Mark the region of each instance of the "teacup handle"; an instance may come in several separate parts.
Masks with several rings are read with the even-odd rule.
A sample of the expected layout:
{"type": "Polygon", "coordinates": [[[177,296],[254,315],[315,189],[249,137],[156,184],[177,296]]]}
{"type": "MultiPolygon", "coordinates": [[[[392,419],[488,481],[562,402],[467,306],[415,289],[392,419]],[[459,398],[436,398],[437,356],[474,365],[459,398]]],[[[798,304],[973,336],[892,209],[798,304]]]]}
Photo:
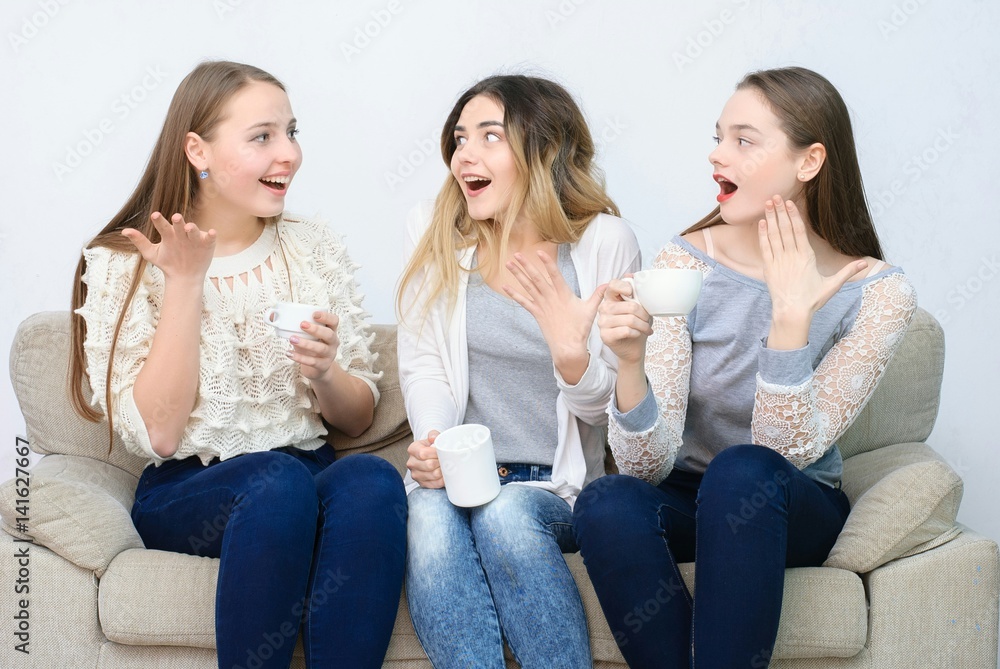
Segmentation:
{"type": "Polygon", "coordinates": [[[264,313],[263,317],[266,323],[270,325],[274,325],[274,320],[278,317],[278,313],[273,307],[267,309],[264,313]]]}

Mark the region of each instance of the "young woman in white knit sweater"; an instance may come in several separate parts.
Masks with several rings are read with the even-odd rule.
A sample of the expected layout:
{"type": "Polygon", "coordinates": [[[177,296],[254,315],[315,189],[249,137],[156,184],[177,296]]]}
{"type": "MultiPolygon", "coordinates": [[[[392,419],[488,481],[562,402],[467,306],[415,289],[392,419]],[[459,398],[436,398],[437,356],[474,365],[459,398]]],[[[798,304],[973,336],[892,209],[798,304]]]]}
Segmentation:
{"type": "Polygon", "coordinates": [[[250,65],[209,61],[198,66],[180,83],[144,174],[125,206],[86,247],[75,277],[71,389],[78,411],[95,421],[104,415],[130,451],[150,460],[138,483],[132,517],[147,548],[220,558],[215,625],[219,667],[288,667],[301,626],[308,667],[381,667],[393,625],[404,568],[406,507],[401,478],[387,462],[366,454],[335,461],[323,421],[350,435],[360,434],[371,424],[378,393],[363,313],[346,250],[325,224],[284,215],[284,200],[302,160],[295,121],[284,87],[274,77],[250,65]],[[266,310],[281,300],[322,306],[301,328],[311,337],[279,338],[265,319],[266,310]],[[94,399],[89,403],[80,385],[87,380],[94,399]]]}

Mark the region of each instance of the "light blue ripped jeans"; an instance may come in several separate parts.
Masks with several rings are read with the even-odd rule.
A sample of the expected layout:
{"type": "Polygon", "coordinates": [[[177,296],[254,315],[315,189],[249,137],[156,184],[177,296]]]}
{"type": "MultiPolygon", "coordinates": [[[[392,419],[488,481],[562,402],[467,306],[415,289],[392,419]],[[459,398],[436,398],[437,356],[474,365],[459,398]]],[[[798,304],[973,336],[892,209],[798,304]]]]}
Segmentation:
{"type": "Polygon", "coordinates": [[[424,649],[435,669],[468,668],[504,669],[503,642],[507,643],[522,669],[574,669],[592,666],[586,620],[576,584],[561,553],[578,551],[572,532],[572,511],[565,501],[547,490],[509,483],[492,502],[476,508],[460,508],[450,504],[444,489],[417,488],[408,495],[409,509],[406,590],[411,619],[424,649]]]}

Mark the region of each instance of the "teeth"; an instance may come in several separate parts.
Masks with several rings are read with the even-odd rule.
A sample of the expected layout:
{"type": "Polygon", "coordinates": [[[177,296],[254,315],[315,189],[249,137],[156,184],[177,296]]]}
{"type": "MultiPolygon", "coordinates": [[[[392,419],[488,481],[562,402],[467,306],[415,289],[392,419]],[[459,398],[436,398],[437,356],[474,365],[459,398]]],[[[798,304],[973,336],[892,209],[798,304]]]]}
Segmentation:
{"type": "Polygon", "coordinates": [[[715,179],[719,183],[731,183],[730,181],[725,178],[721,176],[720,176],[715,179]]]}
{"type": "Polygon", "coordinates": [[[286,184],[290,181],[288,176],[275,176],[273,177],[264,177],[260,179],[262,181],[279,184],[286,184]]]}
{"type": "Polygon", "coordinates": [[[483,181],[485,182],[490,180],[482,177],[474,176],[467,176],[463,178],[465,182],[483,181]]]}

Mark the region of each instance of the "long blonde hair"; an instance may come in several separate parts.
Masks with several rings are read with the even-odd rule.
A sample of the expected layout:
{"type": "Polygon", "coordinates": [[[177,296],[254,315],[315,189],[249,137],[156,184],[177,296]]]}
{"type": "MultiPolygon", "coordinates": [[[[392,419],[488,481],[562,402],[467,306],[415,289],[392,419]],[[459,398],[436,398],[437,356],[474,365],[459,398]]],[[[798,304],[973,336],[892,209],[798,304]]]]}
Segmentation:
{"type": "MultiPolygon", "coordinates": [[[[779,119],[792,148],[801,150],[815,143],[821,143],[826,149],[826,159],[816,176],[805,184],[805,196],[809,220],[814,232],[831,245],[836,251],[849,256],[868,256],[883,260],[883,253],[866,200],[848,108],[837,90],[827,79],[812,71],[801,67],[756,71],[747,75],[736,85],[736,90],[751,89],[758,91],[779,119]]],[[[683,232],[685,234],[723,223],[720,208],[716,207],[713,211],[683,232]]]]}
{"type": "MultiPolygon", "coordinates": [[[[285,90],[281,82],[266,72],[250,65],[225,61],[212,61],[199,64],[179,85],[173,97],[160,133],[139,183],[125,204],[104,228],[88,243],[86,248],[103,247],[119,252],[137,254],[138,261],[129,283],[122,311],[117,316],[106,379],[106,407],[111,407],[111,373],[120,331],[146,265],[131,241],[120,234],[124,228],[136,228],[155,244],[161,240],[149,217],[156,211],[169,218],[174,212],[189,217],[202,184],[186,155],[184,148],[187,133],[192,132],[211,142],[227,101],[252,82],[265,82],[285,90]]],[[[80,256],[73,282],[69,389],[74,409],[84,418],[96,422],[103,416],[88,403],[83,392],[82,384],[87,371],[84,343],[86,336],[86,322],[76,311],[86,302],[87,286],[82,279],[86,271],[86,259],[80,256]]],[[[109,433],[113,441],[113,418],[108,411],[109,433]]],[[[264,219],[264,223],[276,223],[280,216],[264,219]]]]}
{"type": "Polygon", "coordinates": [[[476,96],[483,95],[497,103],[504,111],[504,128],[514,156],[519,180],[502,220],[491,219],[479,221],[470,218],[463,190],[450,172],[436,199],[431,224],[418,244],[402,275],[397,296],[397,311],[404,317],[403,296],[408,285],[429,266],[435,271],[425,273],[419,289],[424,307],[420,319],[443,292],[453,305],[463,269],[459,263],[458,252],[485,241],[487,253],[480,256],[478,271],[487,272],[499,266],[505,255],[512,223],[518,214],[524,214],[536,227],[544,240],[556,243],[577,242],[594,216],[600,213],[620,215],[617,206],[606,193],[602,174],[594,162],[595,146],[582,112],[570,94],[561,86],[549,80],[525,75],[496,75],[480,81],[458,98],[442,129],[441,152],[444,163],[449,167],[457,146],[454,131],[464,107],[476,96]]]}

